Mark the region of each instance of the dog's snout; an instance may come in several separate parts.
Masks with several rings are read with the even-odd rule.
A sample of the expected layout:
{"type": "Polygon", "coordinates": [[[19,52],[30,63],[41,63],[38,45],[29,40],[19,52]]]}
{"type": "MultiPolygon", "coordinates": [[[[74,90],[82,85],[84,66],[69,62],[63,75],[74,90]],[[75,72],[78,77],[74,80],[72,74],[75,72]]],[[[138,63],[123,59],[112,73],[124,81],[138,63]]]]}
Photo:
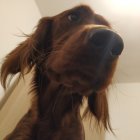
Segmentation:
{"type": "Polygon", "coordinates": [[[116,33],[111,30],[107,29],[94,29],[90,31],[90,38],[89,36],[90,43],[91,43],[95,46],[93,47],[97,47],[106,50],[104,51],[108,51],[112,56],[116,56],[120,55],[123,49],[124,45],[122,38],[116,33]]]}

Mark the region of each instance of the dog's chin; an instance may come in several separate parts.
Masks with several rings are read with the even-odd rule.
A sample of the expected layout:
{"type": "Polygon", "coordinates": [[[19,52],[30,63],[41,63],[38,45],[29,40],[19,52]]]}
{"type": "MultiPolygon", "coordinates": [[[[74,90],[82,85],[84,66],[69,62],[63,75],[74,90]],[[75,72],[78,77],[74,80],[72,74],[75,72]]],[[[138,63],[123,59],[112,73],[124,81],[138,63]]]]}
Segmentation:
{"type": "Polygon", "coordinates": [[[59,84],[60,85],[62,85],[69,89],[70,93],[79,93],[80,95],[87,96],[91,95],[93,92],[100,93],[106,89],[108,85],[109,84],[104,83],[104,82],[97,79],[89,77],[89,81],[87,77],[85,78],[87,79],[81,78],[83,77],[79,75],[75,76],[77,75],[72,75],[68,76],[64,74],[66,73],[60,74],[59,75],[56,71],[55,73],[52,69],[49,69],[47,72],[48,77],[59,84]]]}
{"type": "Polygon", "coordinates": [[[94,89],[81,83],[80,82],[75,80],[75,81],[69,83],[69,82],[62,81],[62,84],[67,88],[68,88],[71,93],[79,93],[81,95],[85,96],[89,96],[94,90],[94,89]]]}

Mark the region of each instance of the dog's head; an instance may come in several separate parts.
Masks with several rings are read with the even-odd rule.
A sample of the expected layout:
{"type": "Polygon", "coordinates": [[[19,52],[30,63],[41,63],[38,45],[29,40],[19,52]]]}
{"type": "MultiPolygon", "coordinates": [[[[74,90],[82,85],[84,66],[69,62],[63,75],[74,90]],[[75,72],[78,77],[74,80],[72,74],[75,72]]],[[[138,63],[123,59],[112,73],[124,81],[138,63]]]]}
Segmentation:
{"type": "Polygon", "coordinates": [[[40,20],[38,25],[34,33],[32,34],[14,50],[9,54],[7,56],[2,66],[1,73],[2,83],[5,88],[6,79],[9,74],[15,74],[19,72],[23,74],[25,69],[30,71],[33,66],[40,68],[42,71],[44,73],[52,80],[63,85],[71,90],[80,94],[81,95],[88,97],[88,102],[90,111],[94,114],[97,119],[98,120],[103,122],[107,129],[107,124],[106,122],[108,118],[107,100],[106,99],[105,91],[110,83],[113,75],[118,57],[121,53],[123,49],[123,42],[120,36],[112,30],[110,24],[103,17],[99,15],[94,12],[87,6],[82,5],[66,11],[57,15],[53,17],[45,17],[40,20]]]}
{"type": "Polygon", "coordinates": [[[54,17],[52,37],[54,41],[52,41],[52,52],[49,57],[49,58],[46,62],[48,75],[55,80],[74,90],[76,90],[80,93],[85,95],[86,94],[90,94],[92,90],[96,91],[100,91],[104,90],[108,86],[111,81],[114,71],[116,65],[116,61],[118,57],[121,53],[123,48],[123,43],[119,35],[112,31],[110,26],[108,22],[102,17],[93,12],[89,7],[85,6],[80,6],[62,13],[54,17]]]}

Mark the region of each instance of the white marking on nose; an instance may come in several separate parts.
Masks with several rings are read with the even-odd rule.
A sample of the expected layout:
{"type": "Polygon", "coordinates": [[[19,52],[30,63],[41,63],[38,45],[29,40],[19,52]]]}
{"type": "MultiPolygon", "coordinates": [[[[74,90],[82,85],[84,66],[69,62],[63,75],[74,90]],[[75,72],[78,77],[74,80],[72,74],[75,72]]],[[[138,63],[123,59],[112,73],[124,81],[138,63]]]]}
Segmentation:
{"type": "Polygon", "coordinates": [[[106,26],[104,25],[100,25],[91,24],[83,26],[87,29],[110,29],[106,26]]]}

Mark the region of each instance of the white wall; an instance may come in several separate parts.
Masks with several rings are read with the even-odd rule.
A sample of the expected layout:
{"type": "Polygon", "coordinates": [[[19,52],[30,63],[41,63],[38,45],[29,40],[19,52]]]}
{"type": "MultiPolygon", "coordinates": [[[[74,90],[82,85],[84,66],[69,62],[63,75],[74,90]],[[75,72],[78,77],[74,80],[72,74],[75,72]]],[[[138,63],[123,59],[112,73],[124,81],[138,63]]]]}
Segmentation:
{"type": "Polygon", "coordinates": [[[22,78],[20,81],[17,85],[15,89],[14,89],[12,93],[9,97],[7,101],[4,105],[0,111],[0,140],[3,140],[4,137],[11,133],[14,128],[15,128],[17,124],[23,116],[28,110],[30,106],[31,96],[31,94],[28,94],[30,86],[29,88],[29,86],[31,79],[32,75],[28,74],[30,75],[26,75],[24,81],[22,78]]]}
{"type": "Polygon", "coordinates": [[[129,84],[118,84],[115,86],[111,88],[109,96],[109,103],[110,109],[111,121],[116,137],[108,133],[106,133],[105,140],[136,140],[140,139],[140,83],[131,83],[129,84]]]}
{"type": "MultiPolygon", "coordinates": [[[[39,11],[34,0],[0,0],[0,19],[1,17],[0,24],[0,66],[2,62],[4,56],[17,46],[17,44],[21,42],[24,38],[22,37],[17,37],[17,35],[22,35],[22,32],[27,33],[31,33],[31,32],[33,28],[37,23],[38,20],[41,16],[39,11]]],[[[0,85],[0,99],[1,99],[4,93],[2,88],[0,85]]]]}
{"type": "Polygon", "coordinates": [[[53,16],[59,13],[72,7],[81,3],[81,0],[35,0],[37,4],[39,7],[40,11],[43,17],[44,16],[53,16]]]}

